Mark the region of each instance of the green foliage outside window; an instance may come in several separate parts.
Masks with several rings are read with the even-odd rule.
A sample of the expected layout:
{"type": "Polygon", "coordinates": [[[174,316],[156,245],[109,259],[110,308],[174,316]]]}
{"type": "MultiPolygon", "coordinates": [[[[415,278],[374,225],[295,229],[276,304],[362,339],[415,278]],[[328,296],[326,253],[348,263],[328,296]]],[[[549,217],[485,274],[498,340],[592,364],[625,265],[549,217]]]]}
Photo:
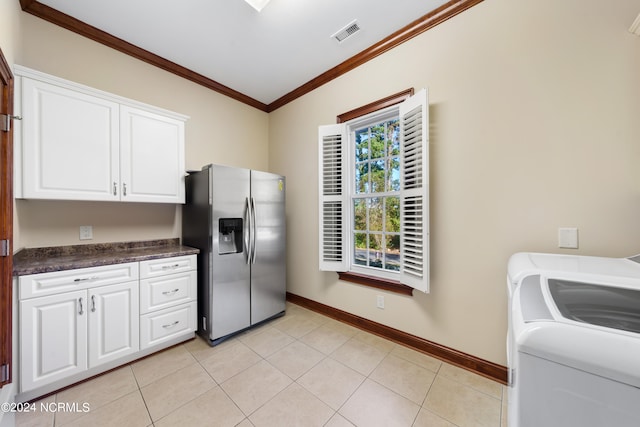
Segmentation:
{"type": "Polygon", "coordinates": [[[356,264],[390,270],[399,271],[400,243],[400,202],[397,193],[400,189],[400,171],[399,120],[395,119],[359,129],[355,133],[355,189],[356,195],[353,199],[354,227],[354,259],[356,264]]]}

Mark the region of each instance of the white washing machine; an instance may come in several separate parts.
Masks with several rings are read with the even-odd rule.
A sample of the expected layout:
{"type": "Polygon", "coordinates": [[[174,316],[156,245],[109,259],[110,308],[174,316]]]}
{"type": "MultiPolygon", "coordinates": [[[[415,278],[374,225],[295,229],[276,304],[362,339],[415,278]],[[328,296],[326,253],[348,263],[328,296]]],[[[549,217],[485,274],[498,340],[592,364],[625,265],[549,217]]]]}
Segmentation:
{"type": "Polygon", "coordinates": [[[513,256],[509,262],[508,284],[509,294],[509,329],[507,343],[507,355],[509,368],[508,427],[632,427],[640,427],[640,265],[632,259],[520,253],[513,256]]]}

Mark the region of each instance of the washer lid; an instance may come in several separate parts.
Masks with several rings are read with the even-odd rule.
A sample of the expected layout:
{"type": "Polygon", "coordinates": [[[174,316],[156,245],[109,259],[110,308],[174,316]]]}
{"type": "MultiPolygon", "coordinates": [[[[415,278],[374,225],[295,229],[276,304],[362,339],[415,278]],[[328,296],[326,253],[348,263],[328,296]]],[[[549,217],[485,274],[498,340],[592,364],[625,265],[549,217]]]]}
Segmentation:
{"type": "Polygon", "coordinates": [[[598,326],[626,331],[640,334],[640,290],[615,287],[598,284],[592,284],[566,280],[549,278],[548,283],[549,290],[555,304],[562,316],[567,319],[598,326]]]}
{"type": "Polygon", "coordinates": [[[562,272],[580,277],[592,276],[605,277],[614,276],[640,282],[640,255],[638,255],[638,262],[625,258],[615,258],[573,255],[541,253],[530,253],[520,252],[511,256],[508,265],[508,279],[513,284],[518,284],[523,277],[532,274],[562,272]]]}

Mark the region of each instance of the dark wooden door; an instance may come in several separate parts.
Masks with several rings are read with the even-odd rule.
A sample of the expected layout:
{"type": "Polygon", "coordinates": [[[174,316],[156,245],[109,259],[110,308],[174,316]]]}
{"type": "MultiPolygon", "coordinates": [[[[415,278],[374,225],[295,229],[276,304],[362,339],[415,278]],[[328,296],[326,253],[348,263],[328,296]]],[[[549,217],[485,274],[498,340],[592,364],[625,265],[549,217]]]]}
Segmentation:
{"type": "Polygon", "coordinates": [[[0,48],[0,119],[9,123],[8,130],[4,124],[0,124],[0,387],[11,382],[12,360],[12,262],[13,247],[12,242],[13,230],[13,120],[10,118],[13,112],[13,74],[0,48]],[[8,121],[2,116],[9,116],[8,121]]]}

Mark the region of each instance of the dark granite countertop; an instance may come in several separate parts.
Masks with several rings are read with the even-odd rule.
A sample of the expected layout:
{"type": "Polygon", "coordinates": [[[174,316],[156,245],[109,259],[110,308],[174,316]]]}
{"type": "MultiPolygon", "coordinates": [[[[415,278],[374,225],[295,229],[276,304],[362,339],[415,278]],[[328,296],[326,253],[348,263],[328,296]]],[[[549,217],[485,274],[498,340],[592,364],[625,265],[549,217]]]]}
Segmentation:
{"type": "Polygon", "coordinates": [[[99,244],[79,245],[22,249],[13,256],[13,275],[16,276],[81,268],[140,261],[195,254],[199,253],[199,249],[181,245],[178,238],[170,239],[134,242],[107,243],[99,244]]]}

